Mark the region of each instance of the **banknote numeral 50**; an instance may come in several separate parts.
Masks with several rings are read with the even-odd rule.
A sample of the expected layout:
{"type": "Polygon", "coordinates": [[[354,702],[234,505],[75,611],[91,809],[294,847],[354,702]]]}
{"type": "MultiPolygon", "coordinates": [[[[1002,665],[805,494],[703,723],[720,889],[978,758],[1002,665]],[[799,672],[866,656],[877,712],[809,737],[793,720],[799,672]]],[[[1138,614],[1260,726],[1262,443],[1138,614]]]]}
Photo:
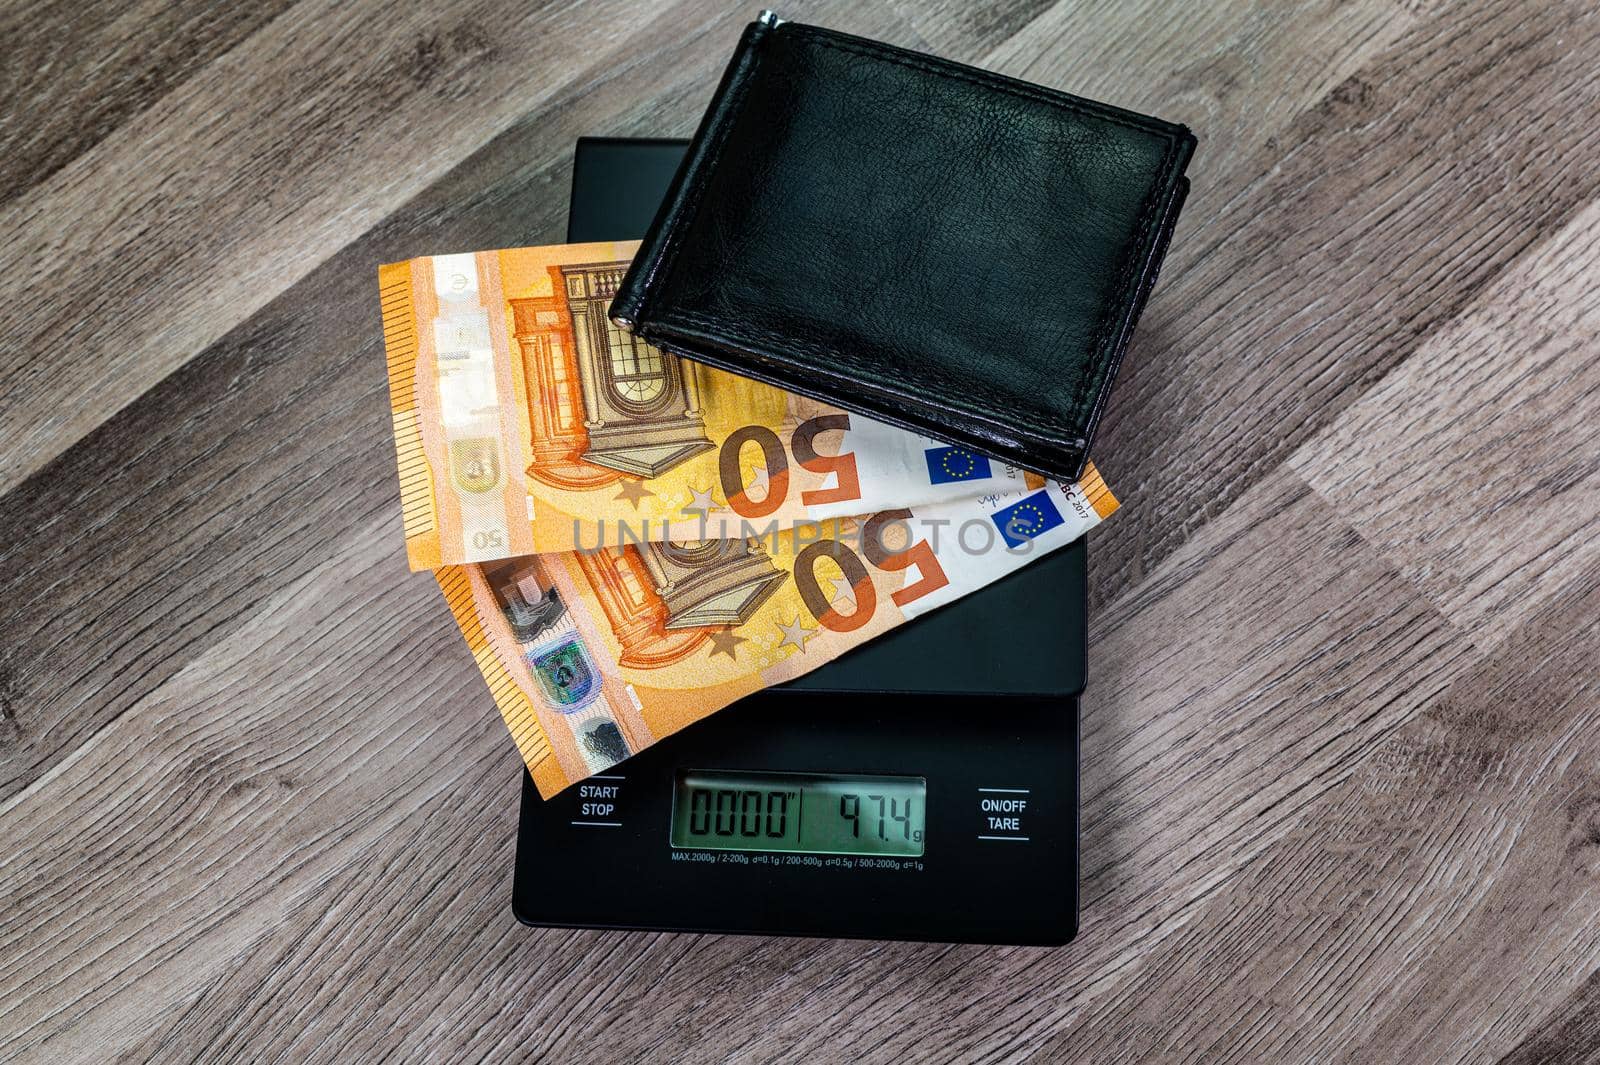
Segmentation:
{"type": "MultiPolygon", "coordinates": [[[[760,518],[774,513],[786,501],[789,485],[789,457],[777,433],[762,425],[746,425],[725,437],[719,456],[719,474],[724,494],[735,513],[744,518],[760,518]],[[755,444],[762,453],[767,479],[766,493],[760,500],[752,500],[746,495],[741,466],[743,450],[747,444],[755,444]]],[[[791,435],[790,445],[796,462],[804,469],[820,475],[836,474],[835,487],[801,491],[801,503],[808,506],[860,499],[859,477],[854,454],[849,451],[836,456],[820,455],[815,448],[816,437],[825,431],[850,429],[849,415],[836,414],[813,418],[799,424],[791,435]]]]}
{"type": "Polygon", "coordinates": [[[890,551],[883,542],[884,530],[893,523],[911,519],[911,510],[900,509],[881,512],[868,519],[863,530],[862,547],[866,562],[848,545],[835,540],[821,540],[808,545],[797,554],[793,572],[797,588],[807,609],[820,625],[836,632],[849,632],[866,625],[874,615],[878,602],[876,589],[867,570],[867,563],[882,571],[897,572],[915,567],[919,579],[891,593],[893,604],[902,607],[948,585],[949,580],[930,545],[924,540],[917,540],[898,552],[890,551]],[[842,614],[832,606],[833,596],[824,590],[816,571],[818,561],[825,556],[833,560],[854,592],[854,607],[850,613],[842,614]]]}

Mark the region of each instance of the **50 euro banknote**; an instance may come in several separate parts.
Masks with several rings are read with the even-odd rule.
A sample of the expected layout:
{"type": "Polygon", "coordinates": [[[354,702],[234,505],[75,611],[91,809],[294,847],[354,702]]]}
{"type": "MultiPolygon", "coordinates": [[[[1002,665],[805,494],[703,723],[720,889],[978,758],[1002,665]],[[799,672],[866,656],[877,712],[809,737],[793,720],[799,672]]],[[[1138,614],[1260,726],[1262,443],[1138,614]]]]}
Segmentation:
{"type": "Polygon", "coordinates": [[[1092,465],[1079,483],[987,494],[983,497],[804,524],[763,537],[649,542],[585,552],[559,552],[440,569],[435,573],[450,608],[541,795],[546,798],[759,689],[793,679],[908,621],[962,597],[1074,540],[1113,512],[1117,503],[1092,465]]]}
{"type": "Polygon", "coordinates": [[[644,539],[738,536],[747,521],[786,523],[846,516],[1043,484],[1043,479],[969,452],[771,386],[660,352],[609,321],[606,312],[638,242],[579,244],[424,257],[379,267],[379,283],[408,560],[413,570],[644,539]]]}

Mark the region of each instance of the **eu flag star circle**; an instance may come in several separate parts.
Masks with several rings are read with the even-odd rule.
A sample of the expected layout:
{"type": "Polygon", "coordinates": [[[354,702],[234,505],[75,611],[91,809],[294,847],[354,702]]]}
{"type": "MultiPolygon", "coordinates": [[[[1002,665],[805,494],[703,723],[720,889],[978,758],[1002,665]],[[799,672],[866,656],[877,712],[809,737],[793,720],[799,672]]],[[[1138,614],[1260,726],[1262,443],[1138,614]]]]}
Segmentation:
{"type": "Polygon", "coordinates": [[[941,460],[941,464],[946,474],[957,480],[964,479],[974,473],[975,463],[974,456],[969,452],[951,449],[946,451],[941,460]],[[956,458],[960,460],[961,468],[957,470],[952,463],[956,458]]]}
{"type": "Polygon", "coordinates": [[[1025,534],[1045,521],[1045,515],[1041,508],[1030,502],[1024,502],[1015,508],[1009,522],[1018,534],[1025,534]]]}

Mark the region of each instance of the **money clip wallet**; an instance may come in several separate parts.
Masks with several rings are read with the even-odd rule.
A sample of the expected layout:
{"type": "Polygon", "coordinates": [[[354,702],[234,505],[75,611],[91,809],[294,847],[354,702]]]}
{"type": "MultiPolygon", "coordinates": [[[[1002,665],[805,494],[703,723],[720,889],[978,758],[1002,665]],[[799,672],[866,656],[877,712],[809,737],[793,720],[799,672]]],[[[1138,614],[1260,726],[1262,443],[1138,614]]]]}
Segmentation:
{"type": "Polygon", "coordinates": [[[1183,175],[1196,141],[1184,127],[908,50],[776,18],[768,12],[746,30],[657,215],[611,306],[614,321],[663,349],[814,397],[1053,476],[1079,476],[1122,353],[1155,279],[1189,184],[1183,175]]]}

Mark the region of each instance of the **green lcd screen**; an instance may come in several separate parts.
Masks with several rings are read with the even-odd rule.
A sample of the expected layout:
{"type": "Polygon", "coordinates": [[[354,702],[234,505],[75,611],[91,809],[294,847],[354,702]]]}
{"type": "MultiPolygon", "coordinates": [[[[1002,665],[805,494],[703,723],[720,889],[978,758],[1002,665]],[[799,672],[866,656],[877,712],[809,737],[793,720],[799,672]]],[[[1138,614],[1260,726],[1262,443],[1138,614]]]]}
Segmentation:
{"type": "Polygon", "coordinates": [[[675,848],[862,855],[919,856],[923,854],[925,827],[925,779],[914,777],[680,770],[674,792],[671,842],[675,848]]]}

